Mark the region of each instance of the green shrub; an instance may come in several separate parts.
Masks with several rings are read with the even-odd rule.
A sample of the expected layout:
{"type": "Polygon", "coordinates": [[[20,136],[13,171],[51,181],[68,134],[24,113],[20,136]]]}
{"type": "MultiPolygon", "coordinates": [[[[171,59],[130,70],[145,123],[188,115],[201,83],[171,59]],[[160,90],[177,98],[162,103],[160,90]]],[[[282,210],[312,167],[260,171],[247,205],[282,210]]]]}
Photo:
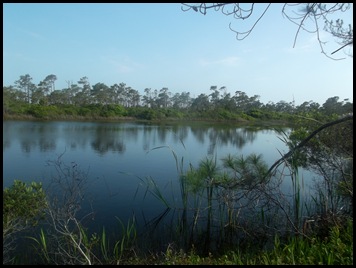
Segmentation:
{"type": "Polygon", "coordinates": [[[14,180],[14,184],[10,187],[3,190],[3,221],[4,227],[7,227],[9,223],[13,222],[13,220],[19,220],[25,225],[29,224],[33,225],[37,224],[38,218],[44,215],[44,209],[46,206],[46,196],[41,183],[32,182],[29,186],[25,183],[18,180],[14,180]]]}
{"type": "Polygon", "coordinates": [[[125,110],[122,106],[118,105],[104,105],[101,107],[100,116],[107,117],[123,116],[125,114],[125,110]]]}

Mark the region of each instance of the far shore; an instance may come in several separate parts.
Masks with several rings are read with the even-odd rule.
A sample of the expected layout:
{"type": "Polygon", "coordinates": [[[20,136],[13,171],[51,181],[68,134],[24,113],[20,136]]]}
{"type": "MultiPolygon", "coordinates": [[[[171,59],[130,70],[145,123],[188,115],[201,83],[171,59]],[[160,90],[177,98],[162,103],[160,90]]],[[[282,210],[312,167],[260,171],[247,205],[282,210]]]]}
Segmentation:
{"type": "Polygon", "coordinates": [[[53,117],[37,118],[31,115],[3,115],[3,121],[40,121],[44,122],[59,121],[97,122],[139,122],[160,124],[171,123],[188,123],[186,124],[195,123],[203,123],[226,124],[248,125],[261,126],[283,126],[290,127],[292,124],[286,120],[278,120],[274,119],[270,120],[247,120],[242,118],[230,120],[224,119],[193,118],[168,118],[147,120],[143,119],[138,119],[134,117],[128,117],[124,116],[116,117],[103,117],[97,116],[93,117],[85,116],[77,116],[53,117]]]}

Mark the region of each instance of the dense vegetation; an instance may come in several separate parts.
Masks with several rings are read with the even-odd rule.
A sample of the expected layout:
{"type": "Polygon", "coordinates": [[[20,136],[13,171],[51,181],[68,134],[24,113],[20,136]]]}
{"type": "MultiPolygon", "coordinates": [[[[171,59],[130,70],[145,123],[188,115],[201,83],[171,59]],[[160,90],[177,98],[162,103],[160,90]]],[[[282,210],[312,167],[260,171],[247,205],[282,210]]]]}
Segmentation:
{"type": "Polygon", "coordinates": [[[257,120],[292,120],[291,115],[308,116],[312,114],[341,115],[353,112],[353,104],[347,99],[340,101],[338,96],[331,97],[321,105],[312,101],[306,101],[299,105],[281,100],[277,103],[269,102],[265,104],[261,103],[258,95],[248,96],[244,91],[236,91],[233,96],[225,87],[212,86],[207,94],[203,93],[194,98],[190,96],[190,92],[185,92],[172,94],[168,88],[156,89],[145,88],[143,96],[136,90],[122,83],[109,86],[100,82],[91,86],[87,77],[82,77],[77,84],[69,83],[68,87],[61,90],[55,90],[56,75],[51,74],[37,85],[31,82],[33,78],[28,74],[20,76],[19,80],[15,81],[15,85],[3,86],[3,118],[72,119],[93,119],[97,118],[118,119],[130,118],[147,120],[180,119],[252,121],[257,120]]]}

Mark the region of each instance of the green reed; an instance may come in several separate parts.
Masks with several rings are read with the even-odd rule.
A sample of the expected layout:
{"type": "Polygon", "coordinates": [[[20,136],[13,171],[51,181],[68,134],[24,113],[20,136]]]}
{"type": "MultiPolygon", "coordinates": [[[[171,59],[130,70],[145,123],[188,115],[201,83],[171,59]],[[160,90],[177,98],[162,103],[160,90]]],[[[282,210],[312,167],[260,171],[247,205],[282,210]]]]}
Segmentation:
{"type": "Polygon", "coordinates": [[[120,248],[122,253],[122,250],[127,249],[132,246],[135,242],[137,238],[136,221],[136,219],[134,215],[131,219],[128,219],[128,221],[126,225],[118,218],[116,217],[120,224],[122,233],[121,244],[120,248]]]}
{"type": "Polygon", "coordinates": [[[33,246],[36,251],[40,250],[39,254],[44,264],[50,264],[51,258],[50,260],[50,255],[48,245],[47,238],[42,228],[41,227],[40,233],[38,238],[27,236],[27,238],[33,240],[35,243],[35,245],[33,246]]]}

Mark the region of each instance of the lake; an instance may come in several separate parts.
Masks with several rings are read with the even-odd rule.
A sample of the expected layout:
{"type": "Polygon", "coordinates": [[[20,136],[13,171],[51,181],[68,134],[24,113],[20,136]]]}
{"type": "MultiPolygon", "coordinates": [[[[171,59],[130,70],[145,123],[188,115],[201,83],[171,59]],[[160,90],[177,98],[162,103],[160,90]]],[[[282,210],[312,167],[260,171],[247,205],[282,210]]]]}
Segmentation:
{"type": "MultiPolygon", "coordinates": [[[[108,233],[114,233],[119,227],[117,217],[124,223],[135,216],[138,232],[143,234],[148,222],[158,218],[167,207],[147,189],[153,182],[172,207],[181,206],[179,180],[179,171],[188,169],[190,165],[196,167],[205,157],[217,159],[218,164],[221,158],[229,154],[236,155],[262,154],[266,163],[270,166],[289,150],[281,139],[281,135],[274,128],[208,123],[167,123],[163,124],[127,122],[71,122],[63,121],[53,122],[31,121],[3,121],[3,187],[9,187],[15,178],[26,182],[35,181],[42,182],[46,188],[58,174],[52,162],[59,158],[64,165],[72,167],[76,166],[77,170],[84,172],[87,179],[81,212],[84,216],[90,211],[94,212],[82,222],[93,232],[101,232],[103,225],[108,233]]],[[[300,175],[305,178],[311,177],[307,171],[300,171],[300,175]]],[[[284,191],[290,191],[291,184],[286,182],[284,191]]],[[[289,128],[281,128],[288,134],[289,128]]],[[[309,189],[305,186],[305,191],[309,193],[309,189]]]]}

